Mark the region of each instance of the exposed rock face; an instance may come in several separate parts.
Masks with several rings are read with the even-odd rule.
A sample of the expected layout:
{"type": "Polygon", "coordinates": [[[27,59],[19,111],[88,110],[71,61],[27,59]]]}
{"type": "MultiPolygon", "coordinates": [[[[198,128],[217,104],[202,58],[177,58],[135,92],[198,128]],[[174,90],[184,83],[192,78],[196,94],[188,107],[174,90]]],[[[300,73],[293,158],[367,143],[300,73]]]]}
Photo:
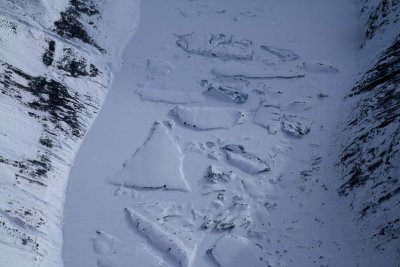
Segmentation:
{"type": "Polygon", "coordinates": [[[400,2],[384,0],[380,1],[364,1],[363,13],[367,20],[367,28],[365,33],[364,52],[373,64],[366,67],[366,71],[346,98],[352,107],[343,130],[341,156],[339,162],[342,172],[343,182],[338,191],[339,195],[345,197],[354,213],[354,220],[360,228],[359,234],[361,241],[358,253],[362,254],[361,250],[373,251],[378,259],[389,262],[399,262],[400,256],[400,179],[400,36],[400,26],[399,19],[400,2]]]}
{"type": "Polygon", "coordinates": [[[0,195],[0,251],[10,256],[1,260],[2,266],[62,266],[61,256],[62,238],[61,226],[66,183],[72,162],[80,144],[102,103],[112,79],[111,67],[118,64],[119,60],[116,56],[128,38],[127,27],[133,32],[135,19],[128,17],[124,19],[131,26],[123,26],[123,36],[119,29],[110,31],[118,18],[109,15],[119,10],[135,16],[134,12],[135,1],[110,5],[101,0],[25,1],[10,1],[0,2],[0,90],[1,94],[0,117],[1,124],[0,129],[0,174],[1,178],[0,195]],[[104,35],[112,36],[121,43],[114,47],[104,35]]]}

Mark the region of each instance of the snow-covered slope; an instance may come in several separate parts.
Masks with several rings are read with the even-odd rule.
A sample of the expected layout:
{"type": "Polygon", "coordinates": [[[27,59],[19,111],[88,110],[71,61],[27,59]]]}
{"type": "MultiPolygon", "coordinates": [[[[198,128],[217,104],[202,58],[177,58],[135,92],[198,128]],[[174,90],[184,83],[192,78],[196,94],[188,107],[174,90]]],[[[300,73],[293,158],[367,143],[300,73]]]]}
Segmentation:
{"type": "Polygon", "coordinates": [[[138,22],[139,9],[138,1],[70,0],[43,0],[31,1],[5,0],[0,2],[0,158],[0,266],[62,266],[61,260],[63,208],[67,180],[75,155],[84,136],[94,119],[105,97],[113,77],[113,72],[120,64],[120,57],[125,45],[132,35],[138,22]]]}
{"type": "Polygon", "coordinates": [[[346,199],[348,207],[352,211],[354,224],[358,227],[354,240],[354,250],[359,259],[361,266],[391,266],[395,263],[400,264],[400,91],[400,1],[383,0],[381,1],[362,1],[362,21],[365,25],[365,35],[360,53],[359,68],[360,74],[353,88],[346,98],[349,111],[346,115],[342,125],[339,140],[341,147],[341,154],[338,162],[341,170],[342,182],[338,190],[339,194],[346,199]]]}

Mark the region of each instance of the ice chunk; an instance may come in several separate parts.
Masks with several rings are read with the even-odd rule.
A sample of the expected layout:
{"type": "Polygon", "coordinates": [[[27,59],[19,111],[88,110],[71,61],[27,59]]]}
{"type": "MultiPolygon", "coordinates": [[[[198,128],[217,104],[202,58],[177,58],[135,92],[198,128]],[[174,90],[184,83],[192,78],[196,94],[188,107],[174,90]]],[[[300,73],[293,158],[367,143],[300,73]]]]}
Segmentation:
{"type": "Polygon", "coordinates": [[[261,246],[252,242],[248,239],[243,237],[231,235],[227,235],[217,240],[214,246],[208,250],[208,253],[218,266],[223,267],[232,267],[255,266],[260,267],[264,266],[268,267],[271,266],[267,259],[267,253],[263,250],[261,246]]]}
{"type": "Polygon", "coordinates": [[[312,61],[314,62],[304,62],[303,65],[304,69],[308,72],[317,73],[337,73],[340,71],[329,63],[319,62],[312,61]]]}
{"type": "Polygon", "coordinates": [[[287,134],[291,136],[299,138],[309,133],[311,128],[312,123],[309,119],[302,117],[294,115],[284,115],[282,116],[281,125],[282,131],[287,134]]]}
{"type": "Polygon", "coordinates": [[[296,101],[291,103],[286,107],[286,111],[288,111],[292,113],[294,113],[306,111],[312,108],[312,105],[307,101],[296,101]]]}
{"type": "Polygon", "coordinates": [[[221,64],[212,70],[213,74],[218,77],[235,77],[248,79],[277,78],[297,78],[304,77],[305,75],[303,70],[295,66],[275,65],[267,65],[261,62],[252,62],[247,64],[244,62],[228,61],[221,64]]]}
{"type": "Polygon", "coordinates": [[[242,111],[235,109],[228,108],[208,107],[187,107],[175,106],[171,111],[171,115],[177,120],[185,125],[185,126],[201,130],[221,129],[226,128],[230,128],[245,121],[248,115],[242,111]]]}
{"type": "Polygon", "coordinates": [[[292,50],[274,47],[273,46],[261,45],[261,48],[266,51],[278,57],[283,61],[292,61],[300,59],[300,56],[298,55],[294,52],[292,50]]]}
{"type": "Polygon", "coordinates": [[[220,167],[218,167],[212,164],[208,168],[205,176],[206,180],[210,182],[211,183],[217,183],[222,182],[224,183],[229,182],[235,178],[237,176],[231,171],[227,171],[220,167]]]}
{"type": "Polygon", "coordinates": [[[259,125],[267,129],[268,133],[271,134],[275,134],[279,131],[280,125],[281,113],[279,108],[279,104],[274,102],[263,101],[257,111],[254,118],[254,122],[259,125]]]}
{"type": "Polygon", "coordinates": [[[202,101],[201,93],[189,92],[178,91],[168,90],[163,90],[151,88],[139,88],[135,90],[135,93],[139,95],[142,100],[153,102],[157,102],[169,104],[181,104],[198,103],[202,101]]]}
{"type": "Polygon", "coordinates": [[[217,86],[211,85],[205,92],[207,95],[220,99],[224,101],[237,103],[238,104],[242,104],[246,102],[248,98],[248,94],[241,92],[237,90],[233,90],[227,87],[221,86],[217,86]]]}
{"type": "Polygon", "coordinates": [[[133,262],[139,266],[169,266],[162,259],[151,252],[148,248],[144,246],[132,247],[123,247],[120,241],[115,237],[103,231],[97,230],[96,232],[96,236],[92,239],[93,243],[93,248],[97,256],[97,267],[131,267],[133,262]]]}
{"type": "Polygon", "coordinates": [[[164,205],[159,203],[151,203],[139,205],[132,209],[130,208],[126,209],[129,225],[147,239],[149,243],[159,251],[163,253],[180,266],[190,266],[195,255],[197,243],[196,240],[189,229],[185,228],[176,220],[168,221],[168,218],[179,217],[181,214],[174,212],[171,213],[171,210],[164,205]]]}
{"type": "Polygon", "coordinates": [[[244,172],[251,174],[257,174],[272,170],[271,169],[269,163],[266,161],[261,159],[255,155],[250,153],[246,152],[243,146],[241,145],[229,144],[231,145],[226,145],[223,149],[226,153],[228,162],[233,166],[237,167],[244,172]]]}
{"type": "Polygon", "coordinates": [[[145,143],[140,147],[137,150],[129,161],[127,161],[123,169],[117,173],[116,177],[112,182],[117,184],[130,187],[149,188],[156,189],[163,188],[171,190],[176,190],[189,191],[190,187],[185,179],[182,168],[183,154],[180,148],[172,137],[164,124],[155,122],[145,143]]]}
{"type": "Polygon", "coordinates": [[[181,48],[188,53],[211,57],[215,57],[225,60],[235,59],[233,60],[252,60],[254,51],[253,45],[251,41],[247,40],[239,40],[235,39],[232,35],[218,34],[210,34],[206,37],[198,35],[194,33],[182,35],[175,35],[178,39],[176,45],[181,48]]]}
{"type": "Polygon", "coordinates": [[[149,73],[153,75],[164,76],[168,75],[173,69],[173,68],[172,64],[167,61],[166,59],[160,58],[151,58],[147,60],[147,64],[146,68],[149,73]]]}

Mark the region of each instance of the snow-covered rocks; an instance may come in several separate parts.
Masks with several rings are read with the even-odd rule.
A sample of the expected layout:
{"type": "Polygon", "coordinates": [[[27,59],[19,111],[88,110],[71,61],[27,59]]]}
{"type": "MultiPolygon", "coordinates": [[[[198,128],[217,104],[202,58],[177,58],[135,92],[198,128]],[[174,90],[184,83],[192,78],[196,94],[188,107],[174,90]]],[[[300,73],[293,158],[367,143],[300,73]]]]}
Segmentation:
{"type": "Polygon", "coordinates": [[[230,128],[236,125],[244,122],[247,118],[247,114],[241,110],[229,108],[207,107],[189,107],[175,106],[171,111],[171,115],[179,122],[188,127],[200,130],[206,130],[230,128]]]}
{"type": "Polygon", "coordinates": [[[207,169],[205,177],[208,182],[213,183],[225,183],[229,182],[235,178],[236,177],[235,173],[232,172],[234,171],[228,171],[220,167],[213,164],[211,164],[207,169]]]}
{"type": "Polygon", "coordinates": [[[271,170],[269,163],[265,160],[261,159],[254,154],[247,152],[242,145],[229,144],[221,148],[226,152],[226,156],[229,164],[241,170],[246,173],[254,175],[266,172],[271,170]]]}
{"type": "Polygon", "coordinates": [[[217,240],[213,247],[208,250],[208,253],[214,261],[219,267],[232,267],[255,266],[260,267],[264,266],[267,267],[271,266],[268,260],[268,254],[263,250],[261,246],[254,243],[250,240],[244,237],[231,235],[227,235],[217,240]]]}
{"type": "Polygon", "coordinates": [[[293,137],[300,138],[305,135],[309,133],[311,129],[312,121],[304,117],[293,115],[283,115],[281,121],[281,127],[282,131],[288,135],[293,137]]]}
{"type": "Polygon", "coordinates": [[[126,213],[128,217],[128,222],[129,226],[140,233],[155,249],[157,251],[163,254],[180,266],[185,267],[189,267],[191,264],[195,255],[197,244],[197,239],[195,238],[190,230],[182,225],[182,220],[177,220],[175,219],[169,220],[169,218],[179,218],[184,215],[176,211],[176,206],[158,202],[156,203],[150,203],[140,204],[132,208],[127,208],[126,213]]]}
{"type": "Polygon", "coordinates": [[[275,65],[268,65],[262,62],[255,61],[249,62],[228,61],[219,65],[212,70],[213,74],[218,77],[234,77],[248,79],[260,79],[283,78],[300,78],[305,76],[304,71],[300,68],[296,66],[288,65],[284,64],[284,65],[279,64],[275,65]]]}
{"type": "Polygon", "coordinates": [[[252,60],[254,51],[253,45],[251,41],[247,40],[239,40],[235,39],[232,35],[218,34],[210,34],[207,36],[201,36],[195,33],[189,33],[191,34],[179,35],[175,35],[178,39],[176,43],[178,47],[182,48],[187,53],[219,58],[224,60],[228,60],[232,59],[237,60],[252,60]]]}
{"type": "Polygon", "coordinates": [[[291,50],[282,48],[279,48],[271,46],[265,45],[261,45],[260,47],[264,50],[278,57],[280,60],[285,61],[292,61],[300,59],[300,58],[301,57],[291,50]]]}
{"type": "Polygon", "coordinates": [[[151,102],[156,102],[168,104],[181,104],[198,103],[202,101],[202,98],[200,94],[193,92],[188,92],[168,90],[163,90],[152,88],[144,87],[146,88],[139,88],[134,90],[136,94],[138,94],[143,100],[151,102]]]}
{"type": "Polygon", "coordinates": [[[182,168],[183,154],[180,148],[173,138],[164,124],[155,121],[147,139],[141,147],[139,147],[130,160],[126,162],[122,170],[117,173],[116,177],[111,181],[114,184],[130,187],[158,189],[189,191],[190,187],[185,178],[182,168]]]}
{"type": "Polygon", "coordinates": [[[305,71],[312,73],[328,73],[326,74],[333,73],[337,73],[340,71],[335,67],[333,66],[329,63],[315,61],[312,61],[308,62],[304,62],[303,65],[305,71]]]}

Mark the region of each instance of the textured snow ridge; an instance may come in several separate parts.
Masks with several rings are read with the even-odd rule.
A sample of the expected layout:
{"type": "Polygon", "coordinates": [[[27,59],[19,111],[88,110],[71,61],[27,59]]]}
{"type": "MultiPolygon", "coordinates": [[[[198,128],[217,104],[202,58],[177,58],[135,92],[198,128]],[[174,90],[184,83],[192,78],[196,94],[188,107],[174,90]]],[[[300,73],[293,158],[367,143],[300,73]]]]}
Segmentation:
{"type": "Polygon", "coordinates": [[[181,104],[198,103],[202,101],[202,98],[200,94],[185,92],[180,91],[164,90],[157,89],[151,88],[141,88],[135,90],[135,93],[139,95],[142,99],[146,101],[163,103],[168,104],[181,104]]]}
{"type": "Polygon", "coordinates": [[[190,230],[181,225],[175,220],[170,221],[166,218],[184,216],[175,210],[177,205],[169,205],[158,203],[150,203],[136,206],[135,208],[127,208],[126,212],[129,218],[128,222],[134,230],[139,231],[156,250],[170,258],[174,263],[184,267],[189,267],[195,255],[197,243],[190,230]]]}
{"type": "Polygon", "coordinates": [[[70,168],[80,144],[102,103],[112,79],[112,68],[119,66],[121,52],[133,33],[138,19],[138,1],[121,1],[116,4],[103,1],[49,1],[40,0],[36,1],[0,1],[0,89],[1,93],[0,114],[0,174],[1,178],[0,195],[0,266],[62,266],[61,254],[62,240],[61,227],[66,184],[70,168]],[[122,26],[120,20],[125,21],[122,26]]]}
{"type": "Polygon", "coordinates": [[[236,109],[230,108],[206,107],[185,107],[177,106],[171,110],[171,113],[174,118],[185,126],[200,130],[206,130],[230,128],[245,121],[247,117],[245,112],[236,109]]]}
{"type": "Polygon", "coordinates": [[[231,235],[226,235],[216,241],[215,245],[207,251],[215,263],[220,267],[232,267],[255,266],[260,267],[264,266],[267,267],[271,266],[268,260],[268,254],[262,248],[262,247],[253,243],[248,239],[244,237],[231,235]]]}
{"type": "Polygon", "coordinates": [[[179,146],[175,141],[164,124],[155,122],[145,143],[139,147],[130,160],[125,163],[123,168],[111,182],[128,187],[134,187],[156,189],[163,188],[169,190],[174,190],[189,191],[190,187],[185,179],[182,168],[183,154],[179,146]]]}
{"type": "Polygon", "coordinates": [[[189,33],[191,34],[179,35],[175,35],[178,39],[176,43],[178,47],[191,54],[194,54],[211,57],[216,57],[225,60],[233,59],[236,60],[252,60],[254,51],[253,45],[250,40],[239,40],[235,39],[232,35],[218,34],[209,34],[207,37],[201,36],[195,33],[189,33]]]}

